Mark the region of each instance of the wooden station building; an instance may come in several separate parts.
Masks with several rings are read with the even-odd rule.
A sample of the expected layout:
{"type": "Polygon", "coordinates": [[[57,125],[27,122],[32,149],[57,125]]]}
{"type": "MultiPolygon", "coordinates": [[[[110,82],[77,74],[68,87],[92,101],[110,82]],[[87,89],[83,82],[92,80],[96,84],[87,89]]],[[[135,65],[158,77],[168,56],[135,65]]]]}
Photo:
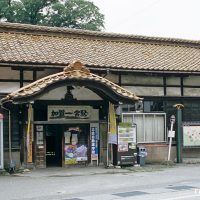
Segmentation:
{"type": "MultiPolygon", "coordinates": [[[[0,111],[4,116],[3,132],[4,136],[4,165],[13,159],[18,165],[27,163],[27,149],[28,145],[32,146],[31,154],[33,165],[37,167],[44,167],[52,165],[61,166],[68,164],[64,157],[64,151],[70,156],[73,151],[73,144],[77,144],[80,152],[79,160],[91,162],[92,158],[91,153],[93,149],[91,145],[92,130],[96,133],[95,139],[98,150],[97,163],[104,163],[106,158],[108,119],[108,103],[111,102],[118,107],[117,112],[121,121],[137,124],[137,144],[146,146],[148,153],[147,160],[152,162],[166,160],[168,147],[168,141],[167,132],[170,127],[170,115],[176,115],[176,110],[173,105],[179,103],[185,105],[182,114],[183,123],[182,148],[183,158],[195,158],[199,157],[200,140],[197,132],[200,125],[200,42],[177,39],[138,36],[70,29],[6,23],[0,23],[0,95],[2,106],[0,111]],[[27,144],[27,127],[32,130],[27,144]],[[65,147],[65,143],[70,144],[65,147]],[[32,116],[30,124],[30,115],[32,116]]],[[[172,159],[176,159],[176,136],[172,146],[172,159]]]]}

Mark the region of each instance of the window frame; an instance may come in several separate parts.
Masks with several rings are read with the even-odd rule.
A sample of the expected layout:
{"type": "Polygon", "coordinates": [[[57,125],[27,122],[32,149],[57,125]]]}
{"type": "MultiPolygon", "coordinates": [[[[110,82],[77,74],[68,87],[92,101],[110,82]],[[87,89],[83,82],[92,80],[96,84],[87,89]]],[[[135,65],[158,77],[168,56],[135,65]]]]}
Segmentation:
{"type": "MultiPolygon", "coordinates": [[[[164,133],[163,137],[164,139],[160,141],[161,140],[155,141],[151,140],[149,141],[145,140],[146,133],[145,130],[146,126],[144,124],[143,129],[143,135],[144,141],[140,141],[139,143],[137,138],[137,142],[138,144],[143,143],[143,144],[146,143],[164,143],[162,142],[166,143],[167,141],[167,135],[166,126],[167,128],[166,121],[166,113],[154,113],[156,112],[152,113],[135,113],[131,112],[133,113],[122,113],[122,122],[124,122],[124,116],[132,116],[132,122],[134,125],[134,115],[143,115],[143,123],[145,123],[145,116],[149,116],[150,115],[154,116],[154,123],[155,125],[155,120],[156,116],[163,116],[164,118],[164,131],[163,135],[164,133]]],[[[154,129],[155,131],[155,126],[154,129]]],[[[138,136],[137,137],[138,139],[138,136]]]]}

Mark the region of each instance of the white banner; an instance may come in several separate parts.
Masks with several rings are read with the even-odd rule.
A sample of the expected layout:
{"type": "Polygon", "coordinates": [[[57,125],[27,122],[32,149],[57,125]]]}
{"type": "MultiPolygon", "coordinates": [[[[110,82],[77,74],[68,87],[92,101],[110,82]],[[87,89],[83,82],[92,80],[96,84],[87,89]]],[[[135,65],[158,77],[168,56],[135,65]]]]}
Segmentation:
{"type": "Polygon", "coordinates": [[[109,102],[109,123],[108,138],[108,143],[113,144],[117,144],[117,132],[116,119],[114,105],[109,102]]]}
{"type": "Polygon", "coordinates": [[[33,129],[32,131],[33,127],[33,113],[32,106],[33,105],[29,104],[28,113],[28,117],[27,132],[27,161],[28,163],[32,163],[33,159],[33,149],[32,145],[33,137],[33,129]]]}

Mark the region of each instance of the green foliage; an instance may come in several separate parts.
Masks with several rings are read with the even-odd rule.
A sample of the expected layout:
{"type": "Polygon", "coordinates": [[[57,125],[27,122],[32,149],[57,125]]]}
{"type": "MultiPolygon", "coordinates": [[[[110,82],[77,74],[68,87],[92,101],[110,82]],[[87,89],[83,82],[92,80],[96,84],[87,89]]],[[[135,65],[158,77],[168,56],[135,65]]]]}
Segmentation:
{"type": "Polygon", "coordinates": [[[8,9],[9,3],[9,1],[7,0],[0,0],[0,19],[5,19],[5,15],[8,9]]]}
{"type": "Polygon", "coordinates": [[[132,124],[127,122],[120,122],[119,125],[120,127],[127,128],[132,127],[132,124]]]}
{"type": "Polygon", "coordinates": [[[89,1],[85,0],[26,0],[0,0],[0,20],[9,22],[22,23],[42,25],[47,25],[61,27],[65,27],[83,29],[101,31],[104,27],[104,15],[100,13],[99,8],[89,1]]]}

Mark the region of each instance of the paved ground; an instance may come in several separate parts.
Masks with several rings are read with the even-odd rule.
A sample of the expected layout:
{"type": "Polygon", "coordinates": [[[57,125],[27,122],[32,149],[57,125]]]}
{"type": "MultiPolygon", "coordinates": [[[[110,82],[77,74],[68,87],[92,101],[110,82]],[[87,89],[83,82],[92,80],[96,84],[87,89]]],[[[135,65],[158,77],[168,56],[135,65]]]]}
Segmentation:
{"type": "Polygon", "coordinates": [[[0,200],[53,200],[103,200],[143,200],[141,199],[150,200],[162,199],[165,200],[184,200],[188,199],[192,200],[196,200],[200,199],[200,164],[189,165],[183,164],[185,165],[177,165],[173,167],[153,166],[147,166],[143,168],[109,169],[105,169],[100,167],[96,168],[89,167],[85,168],[66,169],[58,168],[50,168],[42,170],[34,170],[29,173],[19,174],[11,176],[0,176],[0,200]]]}

